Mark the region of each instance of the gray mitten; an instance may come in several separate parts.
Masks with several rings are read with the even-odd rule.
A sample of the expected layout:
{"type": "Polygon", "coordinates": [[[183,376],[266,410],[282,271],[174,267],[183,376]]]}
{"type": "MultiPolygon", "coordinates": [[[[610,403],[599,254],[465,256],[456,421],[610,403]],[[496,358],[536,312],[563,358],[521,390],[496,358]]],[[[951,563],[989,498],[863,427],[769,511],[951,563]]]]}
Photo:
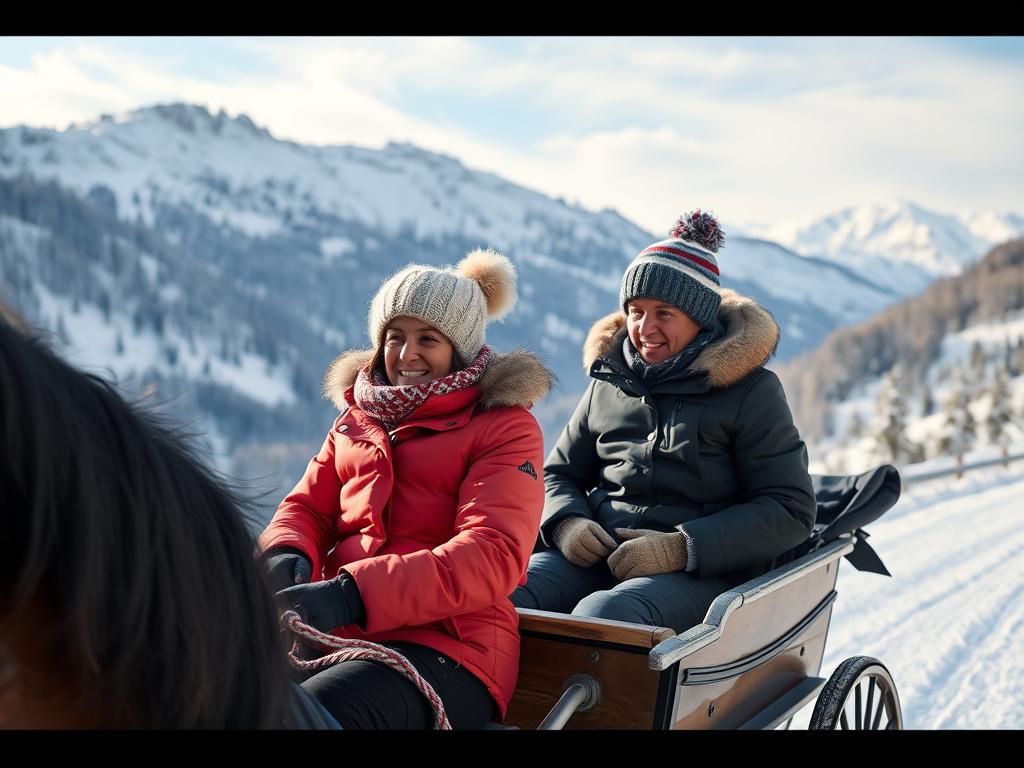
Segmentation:
{"type": "Polygon", "coordinates": [[[552,537],[557,548],[569,562],[584,568],[593,566],[609,555],[617,546],[615,540],[595,521],[583,517],[575,516],[561,521],[553,530],[552,537]]]}

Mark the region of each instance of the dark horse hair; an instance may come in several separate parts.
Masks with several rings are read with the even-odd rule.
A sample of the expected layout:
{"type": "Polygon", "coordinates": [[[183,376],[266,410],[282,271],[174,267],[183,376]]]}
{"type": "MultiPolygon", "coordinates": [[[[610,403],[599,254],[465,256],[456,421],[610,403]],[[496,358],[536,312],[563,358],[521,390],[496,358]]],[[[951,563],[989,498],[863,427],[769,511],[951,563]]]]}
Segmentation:
{"type": "MultiPolygon", "coordinates": [[[[291,688],[285,648],[269,588],[253,557],[253,541],[245,526],[240,502],[156,417],[126,403],[105,380],[79,372],[52,352],[42,338],[0,306],[0,543],[0,629],[29,616],[47,617],[34,627],[53,675],[71,694],[66,706],[87,715],[86,721],[100,727],[217,728],[280,727],[285,722],[291,688]]],[[[3,645],[9,632],[0,634],[0,650],[7,658],[8,677],[18,675],[18,657],[3,645]]]]}

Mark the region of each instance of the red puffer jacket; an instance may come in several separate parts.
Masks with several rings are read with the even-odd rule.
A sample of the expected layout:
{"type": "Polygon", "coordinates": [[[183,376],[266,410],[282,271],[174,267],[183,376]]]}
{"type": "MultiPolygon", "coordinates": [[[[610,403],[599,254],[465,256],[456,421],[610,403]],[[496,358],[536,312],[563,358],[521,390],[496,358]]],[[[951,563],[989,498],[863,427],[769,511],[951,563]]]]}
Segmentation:
{"type": "Polygon", "coordinates": [[[430,398],[390,433],[351,402],[355,375],[373,353],[349,352],[336,359],[325,378],[325,392],[343,410],[300,482],[284,500],[258,542],[261,551],[286,545],[303,551],[312,561],[314,580],[334,578],[342,567],[354,576],[366,609],[366,631],[352,625],[336,628],[333,634],[378,642],[405,641],[423,644],[457,660],[486,684],[503,717],[517,679],[519,652],[518,617],[508,597],[522,582],[536,540],[544,502],[542,437],[539,425],[526,408],[550,389],[550,375],[532,354],[521,350],[494,358],[479,382],[471,388],[430,398]]]}

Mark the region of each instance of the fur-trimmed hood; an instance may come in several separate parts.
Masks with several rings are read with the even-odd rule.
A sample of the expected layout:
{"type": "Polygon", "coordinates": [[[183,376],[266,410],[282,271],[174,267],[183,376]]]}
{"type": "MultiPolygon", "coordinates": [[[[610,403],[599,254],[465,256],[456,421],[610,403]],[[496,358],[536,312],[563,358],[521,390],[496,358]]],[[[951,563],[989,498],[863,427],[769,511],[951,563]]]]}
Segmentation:
{"type": "MultiPolygon", "coordinates": [[[[551,392],[555,379],[554,374],[549,371],[534,354],[521,347],[506,354],[495,354],[478,383],[482,390],[480,404],[483,410],[503,406],[529,406],[543,399],[551,392]]],[[[343,394],[354,384],[359,371],[371,361],[374,355],[374,350],[350,350],[340,354],[332,361],[325,374],[323,384],[323,395],[342,411],[349,406],[343,394]]]]}
{"type": "MultiPolygon", "coordinates": [[[[754,300],[727,289],[722,289],[718,318],[725,327],[725,335],[705,348],[691,366],[694,371],[707,373],[710,387],[714,389],[725,388],[739,381],[756,369],[763,366],[776,351],[779,340],[779,329],[771,314],[754,300]]],[[[584,369],[588,372],[595,361],[608,353],[614,338],[625,327],[626,319],[620,310],[599,319],[591,328],[584,343],[583,354],[584,369]]]]}

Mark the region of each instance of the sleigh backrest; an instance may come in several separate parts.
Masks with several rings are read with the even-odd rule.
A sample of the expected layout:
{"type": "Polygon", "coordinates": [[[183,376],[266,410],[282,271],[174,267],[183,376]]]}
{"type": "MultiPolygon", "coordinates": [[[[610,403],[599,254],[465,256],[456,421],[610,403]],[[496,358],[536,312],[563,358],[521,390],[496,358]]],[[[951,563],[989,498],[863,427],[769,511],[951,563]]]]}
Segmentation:
{"type": "Polygon", "coordinates": [[[858,475],[810,475],[817,503],[816,521],[810,536],[806,541],[776,558],[770,565],[770,569],[792,561],[842,536],[856,536],[856,546],[847,558],[857,569],[890,575],[876,553],[865,541],[868,537],[865,527],[879,518],[898,501],[901,490],[901,478],[895,466],[885,464],[858,475]]]}

